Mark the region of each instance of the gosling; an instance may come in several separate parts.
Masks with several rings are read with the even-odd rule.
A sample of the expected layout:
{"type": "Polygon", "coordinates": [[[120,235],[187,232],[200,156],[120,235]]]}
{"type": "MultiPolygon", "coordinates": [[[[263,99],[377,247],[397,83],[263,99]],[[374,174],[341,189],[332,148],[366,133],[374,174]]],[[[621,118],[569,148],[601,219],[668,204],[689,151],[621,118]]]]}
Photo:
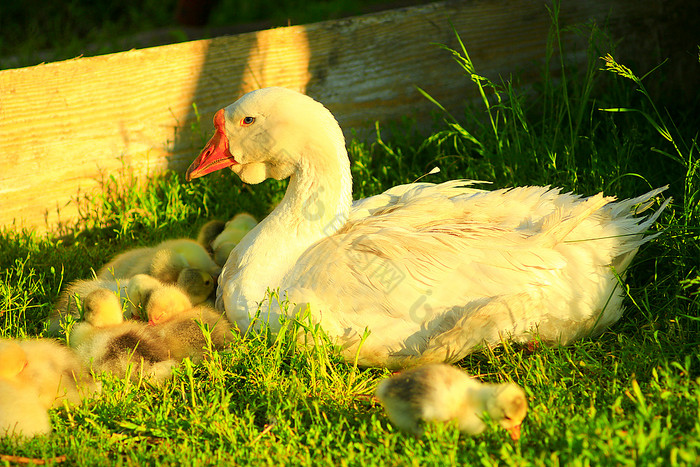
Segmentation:
{"type": "Polygon", "coordinates": [[[179,363],[172,359],[168,350],[159,339],[147,331],[148,325],[142,322],[132,320],[124,321],[119,301],[115,295],[104,289],[99,289],[88,294],[84,301],[85,322],[76,323],[69,336],[69,343],[84,362],[92,367],[93,371],[110,373],[119,378],[130,377],[133,381],[142,376],[154,382],[160,382],[172,376],[172,368],[179,363]]]}
{"type": "Polygon", "coordinates": [[[38,392],[33,385],[28,386],[22,382],[21,374],[28,364],[27,356],[20,346],[14,341],[2,340],[0,344],[0,437],[31,437],[52,432],[47,408],[41,403],[38,392]]]}
{"type": "Polygon", "coordinates": [[[483,418],[484,413],[508,431],[513,440],[519,440],[521,424],[527,413],[527,400],[524,390],[514,383],[498,384],[486,384],[478,381],[457,368],[446,364],[431,364],[406,370],[394,376],[380,381],[375,393],[383,406],[391,422],[399,428],[419,436],[423,433],[425,422],[454,422],[461,432],[471,435],[481,434],[486,428],[483,418]]]}
{"type": "MultiPolygon", "coordinates": [[[[173,358],[180,361],[188,357],[195,363],[201,361],[209,347],[213,350],[221,350],[234,341],[233,327],[223,314],[206,305],[200,305],[184,311],[175,311],[175,306],[165,310],[155,302],[153,306],[147,306],[150,332],[162,340],[173,358]]],[[[168,289],[160,289],[154,293],[151,301],[155,300],[166,301],[159,295],[168,295],[168,289]]],[[[177,304],[177,296],[173,299],[177,304]]]]}
{"type": "Polygon", "coordinates": [[[210,246],[213,253],[214,260],[219,266],[223,266],[226,262],[231,252],[247,233],[257,225],[257,220],[249,214],[245,213],[239,213],[232,219],[225,224],[225,228],[211,241],[210,246]]]}

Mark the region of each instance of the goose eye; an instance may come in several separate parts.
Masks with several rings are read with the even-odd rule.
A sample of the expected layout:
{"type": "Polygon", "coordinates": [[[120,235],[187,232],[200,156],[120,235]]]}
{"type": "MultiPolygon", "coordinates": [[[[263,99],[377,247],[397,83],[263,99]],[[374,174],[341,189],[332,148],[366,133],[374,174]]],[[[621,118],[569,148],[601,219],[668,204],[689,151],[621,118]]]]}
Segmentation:
{"type": "Polygon", "coordinates": [[[241,125],[244,126],[248,126],[254,123],[256,118],[248,116],[246,117],[244,117],[241,121],[241,125]]]}

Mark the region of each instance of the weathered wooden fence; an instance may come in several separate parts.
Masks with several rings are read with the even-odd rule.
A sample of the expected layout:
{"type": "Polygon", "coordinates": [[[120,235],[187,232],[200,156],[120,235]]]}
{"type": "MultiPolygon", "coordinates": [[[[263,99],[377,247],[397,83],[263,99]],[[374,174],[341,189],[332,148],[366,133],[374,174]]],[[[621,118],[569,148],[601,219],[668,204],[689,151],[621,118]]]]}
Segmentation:
{"type": "MultiPolygon", "coordinates": [[[[416,91],[418,85],[451,109],[474,97],[476,91],[449,53],[435,44],[456,47],[455,32],[459,33],[480,73],[495,79],[519,73],[524,84],[540,77],[551,18],[544,2],[527,0],[486,0],[482,1],[450,1],[313,24],[288,27],[47,64],[0,72],[0,225],[53,230],[76,217],[76,194],[99,191],[101,175],[115,173],[126,165],[139,177],[167,168],[183,171],[210,132],[212,114],[249,90],[274,85],[305,91],[328,106],[346,130],[369,128],[375,120],[385,121],[409,114],[428,119],[434,106],[416,91]],[[201,118],[200,130],[194,105],[201,118]]],[[[563,27],[594,20],[605,25],[618,37],[636,31],[660,11],[662,2],[588,0],[563,4],[559,19],[563,27]]],[[[584,46],[569,48],[568,61],[585,62],[584,46]]],[[[576,34],[565,34],[567,44],[577,40],[576,34]]]]}

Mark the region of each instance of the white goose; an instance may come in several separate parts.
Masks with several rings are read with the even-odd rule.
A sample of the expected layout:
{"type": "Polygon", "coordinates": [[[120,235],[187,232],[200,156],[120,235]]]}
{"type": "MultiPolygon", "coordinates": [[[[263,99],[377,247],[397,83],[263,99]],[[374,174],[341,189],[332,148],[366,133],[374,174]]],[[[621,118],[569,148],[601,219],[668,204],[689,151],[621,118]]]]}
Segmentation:
{"type": "Polygon", "coordinates": [[[382,194],[352,203],[350,166],[341,129],[328,109],[303,94],[281,88],[266,88],[248,93],[213,117],[216,132],[186,173],[189,180],[229,166],[245,183],[256,184],[268,178],[291,179],[282,202],[240,242],[231,253],[219,279],[216,303],[241,330],[247,330],[269,287],[298,306],[282,307],[273,302],[262,307],[261,321],[269,321],[274,331],[282,315],[299,313],[308,303],[312,319],[340,344],[345,357],[362,365],[396,368],[428,362],[457,361],[481,344],[498,345],[504,337],[525,343],[538,334],[543,341],[564,343],[601,331],[620,318],[623,295],[616,276],[624,273],[639,246],[655,236],[643,236],[670,200],[648,217],[635,218],[665,187],[619,203],[600,194],[586,198],[547,187],[529,187],[484,191],[468,187],[476,182],[454,181],[436,185],[424,183],[397,186],[382,194]]]}

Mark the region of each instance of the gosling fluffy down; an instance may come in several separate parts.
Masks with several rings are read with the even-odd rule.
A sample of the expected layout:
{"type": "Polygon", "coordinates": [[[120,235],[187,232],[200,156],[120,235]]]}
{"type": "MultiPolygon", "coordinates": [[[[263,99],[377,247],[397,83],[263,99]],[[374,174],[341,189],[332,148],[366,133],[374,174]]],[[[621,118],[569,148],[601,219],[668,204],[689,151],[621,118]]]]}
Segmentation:
{"type": "Polygon", "coordinates": [[[134,249],[118,255],[100,269],[97,274],[98,279],[128,278],[138,274],[147,274],[167,283],[176,283],[182,270],[186,268],[192,268],[207,272],[213,277],[217,277],[221,269],[212,259],[203,246],[193,239],[173,239],[161,243],[155,246],[134,249]]]}
{"type": "Polygon", "coordinates": [[[158,287],[153,288],[143,302],[143,311],[146,319],[152,324],[168,320],[172,317],[191,309],[193,305],[189,299],[178,287],[162,284],[158,287]]]}
{"type": "Polygon", "coordinates": [[[138,321],[124,321],[119,302],[115,295],[103,289],[90,293],[85,300],[85,321],[78,323],[74,326],[69,338],[70,345],[74,347],[79,357],[97,373],[108,372],[121,379],[129,375],[133,381],[143,377],[156,382],[165,380],[171,376],[171,370],[178,363],[170,357],[170,353],[160,340],[148,332],[148,325],[138,321]]]}
{"type": "Polygon", "coordinates": [[[79,405],[84,398],[99,392],[99,386],[70,350],[59,343],[47,339],[19,340],[1,339],[0,344],[0,437],[9,436],[23,436],[27,437],[49,433],[51,429],[48,414],[48,408],[61,406],[66,402],[79,405]]]}
{"type": "Polygon", "coordinates": [[[175,283],[164,282],[152,276],[145,274],[137,274],[128,279],[122,279],[122,281],[128,281],[127,292],[129,311],[125,316],[129,317],[133,315],[142,319],[146,317],[142,312],[143,304],[147,301],[152,291],[165,286],[177,288],[187,296],[188,303],[195,304],[199,304],[205,302],[212,293],[216,285],[214,278],[208,273],[199,269],[191,268],[185,268],[181,270],[175,283]]]}
{"type": "Polygon", "coordinates": [[[38,393],[33,387],[27,388],[15,382],[0,378],[0,438],[13,436],[22,437],[30,437],[51,433],[51,426],[47,410],[40,401],[38,393]]]}
{"type": "Polygon", "coordinates": [[[515,441],[520,438],[520,426],[527,413],[527,400],[524,390],[514,383],[496,384],[481,383],[456,367],[445,364],[431,364],[406,370],[394,376],[381,381],[376,389],[376,395],[385,409],[388,417],[395,426],[419,436],[423,433],[423,425],[427,422],[454,422],[460,431],[472,435],[480,434],[486,427],[484,420],[485,413],[494,421],[507,430],[515,441]]]}
{"type": "Polygon", "coordinates": [[[234,338],[232,327],[225,315],[205,305],[200,305],[178,314],[160,315],[160,319],[150,320],[150,331],[161,339],[169,350],[172,357],[179,361],[187,357],[196,362],[200,361],[209,347],[213,350],[220,350],[233,342],[234,338]]]}
{"type": "Polygon", "coordinates": [[[132,277],[129,281],[129,285],[127,289],[133,316],[137,317],[142,320],[149,320],[149,313],[145,310],[150,307],[152,315],[156,310],[160,313],[180,313],[192,307],[193,301],[191,297],[178,285],[166,284],[148,275],[143,274],[139,274],[132,277]]]}
{"type": "Polygon", "coordinates": [[[21,374],[28,365],[27,356],[17,342],[10,340],[1,340],[0,345],[0,438],[9,436],[26,437],[49,433],[51,429],[47,408],[42,403],[39,396],[38,389],[32,384],[28,385],[22,381],[21,374]]]}
{"type": "Polygon", "coordinates": [[[120,280],[94,279],[92,280],[78,280],[69,284],[67,288],[62,291],[55,303],[50,313],[48,323],[48,333],[52,336],[60,336],[69,322],[79,320],[81,316],[81,311],[84,298],[91,292],[98,289],[106,289],[118,296],[122,303],[126,304],[127,300],[127,294],[126,290],[129,280],[120,280]]]}
{"type": "Polygon", "coordinates": [[[213,251],[211,244],[216,238],[226,228],[226,222],[219,220],[211,220],[201,227],[197,237],[197,242],[211,255],[213,251]]]}
{"type": "MultiPolygon", "coordinates": [[[[154,289],[161,287],[164,283],[152,276],[145,274],[137,274],[130,278],[110,279],[79,280],[72,283],[60,294],[50,314],[49,319],[48,334],[54,336],[60,336],[69,321],[79,321],[84,298],[90,293],[98,289],[106,289],[111,291],[119,297],[126,318],[134,317],[141,318],[146,315],[141,313],[142,304],[154,289]]],[[[187,296],[191,304],[199,304],[205,302],[212,292],[216,284],[214,279],[209,273],[199,269],[191,268],[183,268],[179,274],[175,286],[179,287],[187,296]]]]}
{"type": "Polygon", "coordinates": [[[247,233],[257,225],[257,221],[254,217],[247,213],[239,213],[226,223],[224,228],[211,242],[210,246],[215,262],[222,267],[226,262],[231,252],[247,233]]]}
{"type": "Polygon", "coordinates": [[[42,404],[46,408],[63,406],[64,400],[71,404],[80,404],[84,398],[99,392],[100,388],[87,369],[80,361],[71,349],[55,341],[48,339],[28,339],[24,340],[1,340],[2,348],[17,345],[25,355],[24,368],[13,378],[24,387],[35,387],[42,404]]]}
{"type": "Polygon", "coordinates": [[[117,280],[121,278],[131,278],[140,274],[146,274],[153,277],[166,284],[177,284],[189,297],[193,304],[203,303],[212,293],[216,286],[216,278],[222,269],[211,258],[205,248],[196,241],[189,239],[175,239],[163,242],[153,247],[138,248],[123,253],[115,257],[98,271],[98,279],[105,280],[117,280]]]}

